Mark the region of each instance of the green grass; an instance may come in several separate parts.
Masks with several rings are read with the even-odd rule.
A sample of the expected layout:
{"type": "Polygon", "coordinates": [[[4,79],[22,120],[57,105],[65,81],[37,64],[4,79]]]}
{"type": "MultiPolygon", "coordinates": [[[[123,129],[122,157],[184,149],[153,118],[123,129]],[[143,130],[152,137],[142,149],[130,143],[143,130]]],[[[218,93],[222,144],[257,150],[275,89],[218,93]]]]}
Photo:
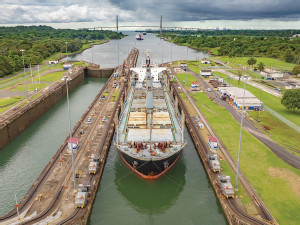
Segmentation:
{"type": "MultiPolygon", "coordinates": [[[[300,176],[300,171],[286,164],[273,153],[262,143],[245,130],[244,129],[241,156],[241,169],[267,206],[273,215],[280,224],[298,224],[300,217],[299,211],[300,207],[300,193],[297,194],[292,187],[294,184],[287,180],[289,176],[298,177],[300,176]],[[285,171],[284,176],[283,176],[278,172],[278,177],[270,176],[269,171],[285,171]]],[[[235,161],[237,161],[239,141],[240,124],[234,120],[227,110],[211,101],[205,93],[197,93],[192,96],[196,99],[197,108],[199,108],[218,135],[233,157],[235,161]]],[[[248,200],[246,199],[244,201],[244,205],[248,200]]],[[[232,183],[235,184],[234,178],[232,183]]],[[[226,166],[223,165],[226,171],[226,166]]]]}
{"type": "Polygon", "coordinates": [[[195,82],[198,80],[192,76],[188,73],[187,74],[187,81],[186,78],[186,73],[179,73],[181,74],[176,74],[176,75],[181,82],[182,82],[182,84],[184,79],[187,83],[185,84],[187,84],[187,88],[190,88],[191,87],[191,83],[194,82],[195,82]]]}
{"type": "MultiPolygon", "coordinates": [[[[260,62],[262,62],[264,63],[266,68],[275,68],[279,70],[288,71],[292,71],[293,67],[294,69],[295,64],[289,63],[284,62],[277,59],[262,57],[254,57],[257,61],[257,62],[254,66],[260,62]]],[[[247,60],[251,57],[235,57],[229,58],[228,56],[224,56],[222,57],[211,57],[214,59],[220,60],[224,62],[229,62],[229,65],[236,68],[240,63],[243,66],[247,66],[247,60]]]]}
{"type": "MultiPolygon", "coordinates": [[[[253,79],[261,79],[262,76],[252,71],[248,70],[246,70],[245,73],[246,74],[252,78],[253,79]]],[[[236,75],[238,75],[238,71],[236,70],[229,70],[228,72],[232,73],[236,75]]]]}
{"type": "MultiPolygon", "coordinates": [[[[298,126],[300,126],[300,109],[295,112],[290,111],[285,108],[281,103],[281,99],[259,89],[250,85],[247,85],[246,88],[249,91],[253,94],[258,98],[262,100],[263,104],[270,108],[279,114],[284,117],[298,126]]],[[[239,85],[237,80],[231,79],[226,75],[222,73],[218,72],[214,72],[217,76],[221,77],[228,81],[232,85],[240,88],[244,88],[244,83],[242,82],[241,81],[239,85]]]]}
{"type": "MultiPolygon", "coordinates": [[[[44,81],[42,82],[46,81],[53,82],[62,78],[63,74],[66,71],[62,71],[60,72],[50,73],[42,76],[40,77],[40,81],[44,81]]],[[[34,80],[35,81],[39,81],[39,77],[35,77],[34,80]]]]}
{"type": "MultiPolygon", "coordinates": [[[[32,91],[36,89],[37,87],[38,89],[39,90],[40,90],[44,88],[50,84],[44,83],[40,83],[42,84],[27,84],[27,87],[28,91],[32,91]]],[[[26,85],[24,84],[20,84],[22,85],[19,85],[12,89],[9,90],[11,91],[26,91],[26,85]]]]}
{"type": "Polygon", "coordinates": [[[0,113],[1,113],[7,110],[15,105],[24,99],[26,97],[12,97],[10,98],[4,98],[0,99],[0,113]]]}
{"type": "MultiPolygon", "coordinates": [[[[266,111],[259,112],[253,111],[248,111],[249,114],[253,119],[261,121],[258,123],[262,126],[266,126],[271,129],[266,132],[276,143],[277,143],[288,150],[287,145],[300,151],[300,142],[299,133],[296,132],[291,128],[268,112],[266,111]]],[[[293,153],[299,156],[300,156],[299,152],[298,154],[293,151],[290,151],[293,153]]]]}

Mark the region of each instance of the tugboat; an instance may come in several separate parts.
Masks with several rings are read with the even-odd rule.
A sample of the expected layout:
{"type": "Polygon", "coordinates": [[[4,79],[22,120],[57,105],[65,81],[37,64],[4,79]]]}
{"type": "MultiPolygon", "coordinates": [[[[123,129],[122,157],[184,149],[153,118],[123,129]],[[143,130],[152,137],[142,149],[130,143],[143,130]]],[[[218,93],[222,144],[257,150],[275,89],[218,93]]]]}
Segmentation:
{"type": "Polygon", "coordinates": [[[136,40],[143,40],[142,36],[139,34],[136,35],[136,40]]]}
{"type": "Polygon", "coordinates": [[[126,100],[118,122],[118,126],[116,130],[116,146],[121,159],[135,172],[143,178],[148,179],[154,179],[158,178],[164,174],[174,165],[181,155],[185,144],[183,129],[184,129],[184,115],[179,119],[178,109],[173,107],[175,104],[167,86],[165,84],[165,78],[162,72],[167,69],[164,67],[158,67],[150,63],[149,51],[147,51],[146,63],[140,67],[136,68],[131,68],[132,73],[130,78],[129,87],[126,100]]]}

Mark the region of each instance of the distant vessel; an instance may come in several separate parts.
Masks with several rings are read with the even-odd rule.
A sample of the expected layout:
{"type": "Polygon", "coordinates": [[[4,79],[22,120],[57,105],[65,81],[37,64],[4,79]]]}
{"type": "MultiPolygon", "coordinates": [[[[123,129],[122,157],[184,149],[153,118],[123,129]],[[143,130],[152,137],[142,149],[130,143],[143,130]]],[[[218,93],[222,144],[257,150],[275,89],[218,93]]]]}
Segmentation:
{"type": "Polygon", "coordinates": [[[136,35],[136,40],[143,40],[142,36],[139,34],[136,35]]]}
{"type": "Polygon", "coordinates": [[[146,35],[146,32],[143,32],[143,35],[146,35]]]}
{"type": "Polygon", "coordinates": [[[118,124],[115,144],[118,150],[119,155],[128,166],[135,172],[145,179],[155,179],[161,176],[173,166],[180,156],[185,143],[183,134],[184,122],[184,115],[180,120],[173,106],[172,98],[165,83],[164,75],[161,72],[167,69],[163,67],[158,67],[150,64],[149,50],[147,53],[146,64],[141,67],[130,69],[135,73],[131,75],[130,82],[130,87],[127,94],[127,98],[120,116],[118,124]]]}

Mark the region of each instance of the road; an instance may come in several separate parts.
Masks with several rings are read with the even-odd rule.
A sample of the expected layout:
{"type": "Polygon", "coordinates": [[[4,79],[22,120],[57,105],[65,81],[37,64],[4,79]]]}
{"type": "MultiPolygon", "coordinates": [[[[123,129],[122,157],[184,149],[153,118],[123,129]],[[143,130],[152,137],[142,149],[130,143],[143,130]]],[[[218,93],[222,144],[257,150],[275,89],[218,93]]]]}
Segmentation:
{"type": "MultiPolygon", "coordinates": [[[[258,129],[256,127],[252,122],[246,119],[243,124],[244,128],[247,130],[258,139],[262,142],[274,153],[282,160],[295,168],[300,169],[300,158],[279,145],[271,140],[267,135],[263,133],[258,129]]],[[[224,101],[219,98],[219,94],[210,87],[200,76],[192,71],[188,70],[200,83],[203,88],[204,92],[205,92],[211,97],[215,100],[214,101],[223,106],[233,117],[236,121],[240,123],[241,121],[241,115],[235,108],[230,105],[225,101],[224,101]],[[207,88],[211,88],[212,90],[211,92],[207,92],[207,88]]]]}

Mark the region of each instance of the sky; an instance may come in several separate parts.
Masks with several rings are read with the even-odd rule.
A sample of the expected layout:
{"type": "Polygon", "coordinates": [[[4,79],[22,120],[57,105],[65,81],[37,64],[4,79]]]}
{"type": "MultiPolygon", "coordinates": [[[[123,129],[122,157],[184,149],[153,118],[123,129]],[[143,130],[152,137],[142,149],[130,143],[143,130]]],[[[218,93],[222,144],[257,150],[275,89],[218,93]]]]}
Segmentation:
{"type": "MultiPolygon", "coordinates": [[[[232,0],[157,0],[21,0],[1,0],[0,5],[0,24],[8,24],[59,23],[94,22],[104,23],[113,23],[118,13],[120,23],[125,22],[155,22],[159,21],[160,15],[163,15],[163,21],[178,21],[205,22],[208,28],[213,28],[217,26],[211,21],[230,21],[233,23],[227,25],[230,28],[235,28],[236,24],[242,22],[247,22],[254,28],[263,26],[270,29],[275,29],[279,23],[283,26],[299,28],[300,22],[300,7],[299,0],[232,0]]],[[[223,27],[227,27],[224,22],[223,27]]]]}

